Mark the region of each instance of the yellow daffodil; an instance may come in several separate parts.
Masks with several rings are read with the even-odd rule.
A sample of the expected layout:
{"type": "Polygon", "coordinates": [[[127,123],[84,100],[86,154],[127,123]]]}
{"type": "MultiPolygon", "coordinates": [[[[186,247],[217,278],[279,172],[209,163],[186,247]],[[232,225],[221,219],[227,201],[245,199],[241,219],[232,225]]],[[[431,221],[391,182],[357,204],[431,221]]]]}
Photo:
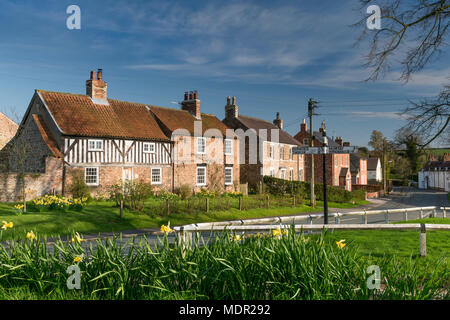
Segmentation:
{"type": "Polygon", "coordinates": [[[321,246],[323,246],[321,247],[325,246],[325,242],[322,240],[318,241],[317,239],[316,243],[317,243],[321,246]]]}
{"type": "Polygon", "coordinates": [[[166,234],[169,233],[173,232],[174,230],[170,228],[170,221],[169,224],[167,226],[163,225],[161,226],[160,231],[166,234]]]}
{"type": "Polygon", "coordinates": [[[36,236],[33,231],[31,231],[27,233],[26,238],[31,241],[35,240],[36,236]]]}
{"type": "Polygon", "coordinates": [[[9,228],[13,228],[13,226],[14,226],[12,221],[8,223],[6,221],[2,221],[3,224],[1,228],[4,230],[8,229],[9,228]]]}
{"type": "Polygon", "coordinates": [[[345,240],[339,240],[341,241],[337,241],[336,244],[338,247],[339,248],[341,249],[345,247],[346,245],[345,240]]]}
{"type": "Polygon", "coordinates": [[[243,237],[240,235],[233,235],[231,239],[232,241],[236,241],[237,242],[241,241],[243,237]]]}
{"type": "Polygon", "coordinates": [[[73,261],[75,263],[81,262],[82,260],[82,258],[78,256],[76,256],[73,261]]]}
{"type": "Polygon", "coordinates": [[[282,232],[281,234],[281,229],[277,228],[277,229],[272,230],[272,235],[276,237],[281,236],[282,232]]]}
{"type": "Polygon", "coordinates": [[[76,234],[75,232],[75,237],[76,238],[72,237],[72,243],[76,242],[78,243],[82,243],[80,242],[86,241],[79,235],[78,231],[76,234]]]}

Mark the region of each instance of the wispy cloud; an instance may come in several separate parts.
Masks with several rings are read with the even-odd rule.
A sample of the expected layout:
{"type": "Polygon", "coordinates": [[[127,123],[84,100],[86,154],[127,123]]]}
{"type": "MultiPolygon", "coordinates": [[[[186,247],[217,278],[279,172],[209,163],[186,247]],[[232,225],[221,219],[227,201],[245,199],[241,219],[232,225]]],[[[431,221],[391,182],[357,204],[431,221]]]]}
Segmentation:
{"type": "Polygon", "coordinates": [[[351,116],[361,117],[370,118],[378,118],[391,119],[402,120],[406,120],[410,119],[410,116],[406,114],[398,112],[382,112],[362,111],[350,111],[349,114],[351,116]]]}

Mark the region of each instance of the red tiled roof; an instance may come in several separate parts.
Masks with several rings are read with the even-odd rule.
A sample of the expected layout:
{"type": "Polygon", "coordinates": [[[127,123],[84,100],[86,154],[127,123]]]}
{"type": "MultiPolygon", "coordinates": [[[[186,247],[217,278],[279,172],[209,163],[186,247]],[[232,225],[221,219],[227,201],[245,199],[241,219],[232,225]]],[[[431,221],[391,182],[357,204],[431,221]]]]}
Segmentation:
{"type": "Polygon", "coordinates": [[[55,157],[61,158],[64,156],[63,155],[58,148],[57,144],[47,127],[44,121],[41,116],[34,114],[32,115],[33,119],[37,126],[44,141],[48,147],[55,157]]]}
{"type": "MultiPolygon", "coordinates": [[[[153,106],[149,106],[151,110],[154,114],[170,132],[165,134],[170,134],[178,129],[185,129],[192,135],[194,135],[194,125],[195,121],[200,121],[187,111],[177,109],[153,106]]],[[[220,131],[224,137],[226,134],[226,130],[229,128],[214,115],[202,113],[201,116],[202,132],[200,133],[204,134],[206,130],[212,129],[216,129],[220,131]]]]}
{"type": "MultiPolygon", "coordinates": [[[[259,136],[259,129],[263,129],[267,130],[267,140],[271,140],[271,130],[273,129],[278,130],[276,129],[280,129],[268,121],[256,118],[246,116],[238,114],[240,115],[236,119],[240,121],[247,128],[256,130],[256,131],[259,136]]],[[[281,143],[295,145],[302,145],[300,142],[293,138],[293,137],[283,130],[279,130],[279,142],[281,143]]]]}
{"type": "Polygon", "coordinates": [[[97,137],[128,138],[132,139],[153,140],[170,140],[163,132],[152,115],[144,104],[134,103],[108,99],[109,105],[94,104],[90,97],[86,95],[53,92],[37,90],[44,101],[59,127],[65,135],[97,137]]]}

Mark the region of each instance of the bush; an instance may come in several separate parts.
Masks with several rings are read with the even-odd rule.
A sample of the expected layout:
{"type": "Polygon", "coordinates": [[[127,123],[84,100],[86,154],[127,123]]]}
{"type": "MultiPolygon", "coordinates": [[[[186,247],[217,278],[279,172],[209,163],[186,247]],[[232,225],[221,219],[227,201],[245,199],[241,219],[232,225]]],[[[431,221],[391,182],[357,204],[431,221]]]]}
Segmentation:
{"type": "Polygon", "coordinates": [[[72,182],[70,191],[72,194],[73,198],[77,198],[79,199],[87,197],[89,199],[91,198],[89,189],[85,182],[84,177],[83,171],[81,170],[77,170],[73,172],[72,173],[71,178],[72,182]]]}
{"type": "MultiPolygon", "coordinates": [[[[281,179],[276,178],[268,176],[264,176],[264,192],[274,195],[297,195],[303,199],[309,198],[310,190],[310,183],[302,181],[292,181],[281,179]]],[[[351,193],[344,189],[338,187],[332,186],[327,186],[328,201],[337,202],[348,202],[352,197],[351,193]]],[[[315,196],[317,200],[323,200],[323,184],[319,183],[315,183],[315,189],[314,187],[315,196]]]]}
{"type": "Polygon", "coordinates": [[[352,190],[351,193],[351,199],[356,201],[360,201],[365,200],[366,191],[363,189],[359,189],[361,190],[352,190]]]}
{"type": "Polygon", "coordinates": [[[190,186],[186,184],[182,184],[176,191],[176,195],[177,193],[178,195],[182,200],[186,200],[188,198],[192,196],[193,192],[190,186]]]}
{"type": "Polygon", "coordinates": [[[110,198],[116,201],[116,205],[120,205],[121,200],[124,202],[124,206],[132,210],[138,211],[142,211],[144,208],[144,201],[154,194],[153,192],[151,184],[140,181],[131,182],[127,181],[123,185],[119,183],[114,185],[110,186],[110,198]]]}

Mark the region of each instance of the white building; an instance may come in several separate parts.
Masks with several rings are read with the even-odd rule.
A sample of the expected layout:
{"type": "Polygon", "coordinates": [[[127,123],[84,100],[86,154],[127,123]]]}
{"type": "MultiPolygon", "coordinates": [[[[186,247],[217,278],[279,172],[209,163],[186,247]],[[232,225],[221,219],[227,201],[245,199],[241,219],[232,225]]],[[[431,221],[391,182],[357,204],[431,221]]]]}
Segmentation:
{"type": "Polygon", "coordinates": [[[418,174],[418,187],[421,189],[435,189],[444,190],[450,193],[450,161],[430,161],[418,174]]]}
{"type": "Polygon", "coordinates": [[[382,180],[382,173],[381,162],[379,158],[369,158],[367,161],[367,179],[368,183],[376,181],[377,182],[381,182],[382,180]]]}

